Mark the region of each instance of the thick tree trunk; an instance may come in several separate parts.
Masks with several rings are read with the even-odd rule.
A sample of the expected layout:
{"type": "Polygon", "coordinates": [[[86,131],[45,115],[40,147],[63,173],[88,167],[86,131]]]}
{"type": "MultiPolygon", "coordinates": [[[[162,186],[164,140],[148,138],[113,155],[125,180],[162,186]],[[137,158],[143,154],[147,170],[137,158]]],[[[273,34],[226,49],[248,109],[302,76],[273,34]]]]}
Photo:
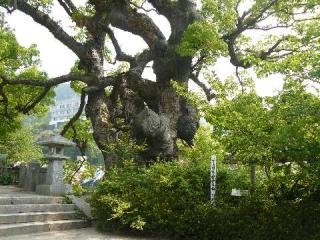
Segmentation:
{"type": "Polygon", "coordinates": [[[181,97],[177,95],[171,84],[171,79],[187,86],[192,68],[192,58],[179,56],[176,50],[181,41],[183,34],[189,25],[193,23],[197,18],[196,7],[191,1],[185,1],[178,4],[175,13],[170,20],[172,29],[172,35],[166,44],[160,43],[156,46],[155,51],[153,70],[156,76],[156,81],[158,92],[158,105],[150,110],[144,110],[136,119],[135,129],[139,133],[140,137],[144,135],[147,140],[149,148],[144,157],[154,158],[159,155],[167,159],[169,159],[177,156],[178,150],[176,143],[177,139],[179,138],[185,141],[192,146],[194,136],[198,127],[199,120],[195,110],[181,97]]]}
{"type": "Polygon", "coordinates": [[[108,169],[112,166],[113,160],[113,155],[108,152],[108,144],[114,141],[114,135],[112,129],[111,117],[108,106],[108,100],[104,90],[99,90],[88,95],[88,101],[86,107],[86,113],[87,117],[91,120],[93,129],[93,133],[94,139],[102,153],[104,157],[105,165],[106,169],[108,169]]]}
{"type": "MultiPolygon", "coordinates": [[[[106,168],[109,169],[118,158],[108,151],[108,144],[116,142],[117,117],[122,118],[125,122],[133,127],[134,137],[142,144],[147,144],[147,149],[142,155],[144,162],[148,164],[159,156],[163,159],[171,159],[176,157],[178,153],[176,141],[179,138],[192,145],[194,136],[198,127],[198,119],[195,111],[184,99],[177,95],[171,84],[172,79],[187,86],[192,68],[192,57],[182,57],[177,54],[176,50],[181,41],[184,32],[197,18],[194,4],[189,1],[182,1],[178,3],[174,13],[169,20],[172,28],[172,34],[168,41],[161,39],[157,41],[152,45],[148,44],[152,53],[152,58],[154,62],[153,70],[156,76],[156,83],[145,82],[141,78],[141,74],[132,66],[127,74],[123,75],[122,80],[115,85],[114,84],[111,96],[106,96],[104,90],[93,92],[88,94],[88,102],[86,108],[86,112],[87,116],[92,122],[94,138],[104,157],[106,168]]],[[[93,50],[88,53],[89,57],[82,62],[85,67],[87,72],[95,75],[100,83],[103,78],[103,63],[102,56],[103,48],[102,41],[104,37],[92,39],[93,50]]],[[[122,9],[118,9],[118,14],[122,14],[137,21],[139,16],[132,12],[127,12],[122,9]]],[[[122,18],[117,18],[113,16],[111,23],[117,25],[124,27],[129,27],[122,18]]],[[[153,41],[153,37],[149,39],[146,34],[144,38],[148,43],[153,41]]],[[[91,84],[97,86],[96,81],[91,84]]],[[[140,23],[134,21],[136,25],[140,23]]],[[[161,38],[161,33],[157,34],[161,38]]],[[[137,25],[137,29],[141,29],[137,25]]]]}
{"type": "Polygon", "coordinates": [[[177,44],[169,45],[165,53],[162,52],[154,61],[154,71],[157,77],[156,86],[156,90],[154,93],[154,98],[157,102],[157,104],[152,103],[148,108],[138,113],[135,118],[134,127],[135,135],[141,143],[147,141],[148,147],[147,151],[142,156],[148,160],[153,159],[159,156],[163,159],[168,159],[175,158],[179,152],[176,143],[178,137],[192,146],[194,136],[198,127],[199,120],[194,109],[181,97],[177,95],[171,84],[171,80],[187,85],[191,69],[191,58],[179,57],[175,51],[177,44]]]}

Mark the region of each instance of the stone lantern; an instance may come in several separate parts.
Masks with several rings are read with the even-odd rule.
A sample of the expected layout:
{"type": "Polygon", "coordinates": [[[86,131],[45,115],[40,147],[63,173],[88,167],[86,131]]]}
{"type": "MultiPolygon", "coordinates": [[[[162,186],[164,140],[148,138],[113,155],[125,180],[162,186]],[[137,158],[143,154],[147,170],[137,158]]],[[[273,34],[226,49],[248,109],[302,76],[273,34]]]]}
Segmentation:
{"type": "Polygon", "coordinates": [[[63,164],[63,160],[67,160],[69,158],[64,155],[64,148],[66,147],[75,146],[75,144],[67,139],[66,139],[56,132],[55,135],[49,136],[49,137],[38,142],[38,144],[44,146],[48,147],[49,152],[45,156],[48,161],[48,164],[46,176],[46,184],[36,186],[36,193],[44,195],[65,195],[64,175],[63,164]]]}

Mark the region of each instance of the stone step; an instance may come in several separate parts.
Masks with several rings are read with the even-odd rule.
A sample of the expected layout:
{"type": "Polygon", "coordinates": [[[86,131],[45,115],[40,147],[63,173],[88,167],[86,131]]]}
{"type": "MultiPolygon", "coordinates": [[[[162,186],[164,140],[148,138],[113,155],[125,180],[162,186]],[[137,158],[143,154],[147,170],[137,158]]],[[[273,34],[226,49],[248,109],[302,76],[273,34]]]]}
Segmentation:
{"type": "Polygon", "coordinates": [[[27,204],[56,204],[65,202],[63,197],[56,197],[42,196],[38,196],[34,195],[36,196],[28,196],[10,197],[11,196],[5,197],[0,197],[0,205],[8,205],[27,204]]]}
{"type": "Polygon", "coordinates": [[[73,204],[22,204],[18,205],[0,205],[0,214],[19,213],[38,212],[66,212],[74,211],[75,209],[75,205],[73,204]]]}
{"type": "Polygon", "coordinates": [[[72,211],[68,212],[36,212],[5,214],[0,214],[0,224],[12,224],[19,223],[38,222],[53,221],[64,220],[68,220],[77,219],[79,215],[75,211],[72,211]]]}
{"type": "Polygon", "coordinates": [[[84,228],[88,226],[90,226],[89,225],[88,221],[84,220],[60,220],[62,221],[58,221],[36,222],[29,223],[9,224],[4,224],[0,225],[0,236],[2,237],[15,235],[26,234],[43,232],[54,231],[59,231],[73,229],[84,228]]]}

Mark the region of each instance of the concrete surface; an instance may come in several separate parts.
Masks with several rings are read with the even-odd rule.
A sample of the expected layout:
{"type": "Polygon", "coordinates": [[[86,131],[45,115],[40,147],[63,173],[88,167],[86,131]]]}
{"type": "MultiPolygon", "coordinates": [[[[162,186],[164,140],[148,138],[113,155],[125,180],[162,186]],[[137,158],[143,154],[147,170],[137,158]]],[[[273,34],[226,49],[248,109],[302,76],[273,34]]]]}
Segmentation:
{"type": "Polygon", "coordinates": [[[93,219],[92,210],[89,204],[89,203],[86,202],[85,199],[77,197],[72,195],[68,195],[68,197],[76,207],[82,211],[86,216],[87,218],[91,220],[93,219]]]}
{"type": "MultiPolygon", "coordinates": [[[[94,228],[82,228],[80,229],[76,229],[61,231],[55,231],[39,233],[35,233],[23,234],[23,232],[19,233],[23,235],[17,235],[4,237],[4,236],[0,234],[0,240],[156,240],[156,239],[121,236],[111,234],[97,232],[94,228]]],[[[29,201],[36,204],[43,203],[48,203],[47,197],[43,196],[36,195],[31,192],[26,192],[17,187],[11,186],[0,186],[0,202],[7,203],[9,197],[10,203],[19,204],[18,207],[22,202],[29,201]]],[[[30,215],[40,215],[47,214],[46,212],[34,212],[30,215]]],[[[15,215],[28,215],[24,213],[16,213],[14,214],[6,214],[11,216],[16,217],[15,215]]],[[[62,198],[56,198],[57,203],[61,202],[62,198]]],[[[3,216],[7,218],[7,223],[9,222],[8,216],[3,216]]],[[[7,211],[9,209],[2,209],[7,211]]],[[[10,224],[4,224],[9,226],[10,224]]]]}
{"type": "Polygon", "coordinates": [[[65,231],[55,232],[50,232],[34,234],[21,235],[6,237],[0,237],[0,240],[31,240],[29,239],[36,240],[150,240],[152,239],[142,238],[136,238],[120,236],[113,235],[100,233],[98,232],[93,228],[87,228],[85,229],[81,229],[65,231]]]}
{"type": "Polygon", "coordinates": [[[60,197],[44,196],[37,195],[33,192],[27,192],[13,186],[0,186],[0,237],[10,237],[7,239],[16,239],[12,236],[20,235],[27,236],[31,234],[54,231],[62,231],[74,229],[85,228],[91,224],[87,220],[83,219],[81,215],[77,214],[76,209],[74,204],[64,204],[64,198],[60,197]]]}
{"type": "Polygon", "coordinates": [[[24,213],[4,214],[0,214],[0,226],[1,228],[1,224],[13,224],[18,223],[35,222],[54,221],[63,220],[67,220],[76,219],[78,215],[76,211],[72,211],[70,212],[34,212],[24,213]]]}
{"type": "MultiPolygon", "coordinates": [[[[19,191],[21,193],[23,193],[23,190],[20,188],[13,186],[1,186],[0,184],[0,194],[8,195],[10,194],[19,195],[19,191]]],[[[31,194],[30,192],[29,195],[31,194]]]]}

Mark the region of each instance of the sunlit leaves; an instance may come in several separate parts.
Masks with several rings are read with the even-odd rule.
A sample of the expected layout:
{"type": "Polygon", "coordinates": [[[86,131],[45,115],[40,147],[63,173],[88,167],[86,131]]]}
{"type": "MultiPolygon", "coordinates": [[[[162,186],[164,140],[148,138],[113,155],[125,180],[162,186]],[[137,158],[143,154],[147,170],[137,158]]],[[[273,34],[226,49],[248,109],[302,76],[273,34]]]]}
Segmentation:
{"type": "Polygon", "coordinates": [[[320,101],[318,97],[305,91],[307,87],[298,81],[289,80],[284,84],[284,89],[279,95],[269,99],[272,108],[270,112],[270,116],[275,127],[271,139],[278,161],[296,161],[300,162],[305,161],[314,161],[320,159],[320,151],[318,150],[320,145],[320,137],[319,139],[320,129],[319,125],[320,117],[320,101]]]}
{"type": "MultiPolygon", "coordinates": [[[[70,85],[73,90],[78,93],[81,93],[83,88],[87,86],[86,84],[80,81],[75,80],[71,82],[70,85]]],[[[77,60],[73,66],[72,65],[71,72],[74,73],[84,73],[84,70],[81,70],[79,66],[80,62],[78,61],[77,60]]]]}
{"type": "Polygon", "coordinates": [[[92,4],[86,3],[86,5],[84,6],[78,7],[76,11],[74,12],[72,16],[72,20],[76,22],[78,27],[84,27],[88,17],[89,18],[91,17],[95,14],[95,10],[92,4]]]}
{"type": "MultiPolygon", "coordinates": [[[[183,40],[179,48],[179,53],[183,55],[189,55],[198,57],[205,55],[204,66],[214,64],[216,58],[229,54],[233,64],[242,66],[247,68],[254,66],[259,76],[267,75],[272,73],[299,74],[301,79],[303,71],[305,77],[309,77],[310,69],[318,68],[319,36],[319,8],[319,1],[315,0],[295,0],[290,2],[282,0],[251,0],[253,1],[233,0],[224,1],[216,0],[202,0],[200,10],[202,17],[200,21],[190,26],[188,30],[185,32],[183,40]]],[[[313,76],[317,75],[312,70],[313,76]]]]}
{"type": "Polygon", "coordinates": [[[31,45],[29,48],[25,48],[19,45],[13,33],[9,31],[4,30],[0,30],[0,73],[5,74],[10,74],[16,71],[20,70],[20,72],[24,68],[29,67],[40,62],[38,57],[39,53],[35,45],[31,45]]]}
{"type": "Polygon", "coordinates": [[[180,88],[176,88],[180,94],[189,99],[202,113],[205,118],[213,127],[213,137],[224,151],[231,154],[233,160],[246,164],[254,162],[264,166],[270,166],[276,162],[295,162],[301,165],[304,161],[311,162],[316,161],[320,159],[320,101],[319,97],[307,91],[307,86],[303,82],[287,78],[284,85],[284,89],[276,95],[272,97],[261,97],[256,94],[251,80],[246,81],[246,77],[242,83],[246,90],[242,92],[240,85],[230,78],[223,82],[217,81],[214,77],[210,82],[217,95],[212,105],[195,95],[188,94],[180,88]]]}
{"type": "Polygon", "coordinates": [[[221,39],[216,28],[206,21],[201,21],[195,23],[188,27],[187,31],[184,34],[183,40],[178,50],[179,53],[184,56],[194,56],[198,53],[202,51],[218,56],[222,54],[222,53],[226,51],[226,45],[221,39]]]}
{"type": "Polygon", "coordinates": [[[73,126],[73,128],[69,128],[65,136],[65,137],[70,139],[74,141],[75,142],[79,142],[86,143],[86,147],[90,147],[90,149],[95,150],[96,150],[96,146],[94,143],[92,132],[92,126],[90,121],[81,117],[80,118],[73,126]]]}
{"type": "MultiPolygon", "coordinates": [[[[39,70],[38,66],[39,60],[39,53],[34,44],[27,48],[20,46],[13,33],[8,30],[0,29],[0,74],[9,79],[33,79],[41,81],[46,80],[47,78],[46,74],[39,70]]],[[[15,127],[19,126],[21,119],[19,116],[19,111],[22,111],[26,106],[31,105],[33,101],[43,89],[38,87],[15,85],[7,85],[3,87],[4,96],[1,96],[0,101],[1,101],[0,108],[0,118],[2,123],[0,128],[4,127],[3,132],[7,129],[11,131],[15,127]]],[[[52,103],[52,98],[55,94],[51,90],[48,95],[28,113],[40,114],[44,113],[47,109],[48,104],[52,103]]]]}
{"type": "Polygon", "coordinates": [[[222,34],[226,34],[233,30],[235,27],[237,22],[237,18],[236,7],[237,1],[235,0],[230,0],[226,1],[220,0],[202,0],[203,7],[202,8],[202,13],[206,19],[207,19],[216,27],[218,32],[222,34]]]}
{"type": "Polygon", "coordinates": [[[24,162],[42,158],[42,152],[40,146],[35,143],[35,139],[32,134],[31,130],[25,127],[21,127],[23,128],[10,132],[6,136],[0,135],[0,153],[4,153],[8,154],[8,159],[9,163],[24,162]]]}

